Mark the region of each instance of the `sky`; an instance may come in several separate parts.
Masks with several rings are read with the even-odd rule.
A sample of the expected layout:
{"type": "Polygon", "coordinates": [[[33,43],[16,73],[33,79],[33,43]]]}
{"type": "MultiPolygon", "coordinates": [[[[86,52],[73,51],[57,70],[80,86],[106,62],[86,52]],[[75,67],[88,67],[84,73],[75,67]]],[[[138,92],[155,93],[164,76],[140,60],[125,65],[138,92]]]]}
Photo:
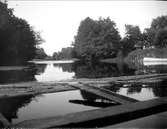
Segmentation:
{"type": "Polygon", "coordinates": [[[44,49],[47,54],[51,55],[55,52],[60,51],[63,47],[67,47],[71,45],[72,41],[74,41],[74,37],[77,33],[78,28],[81,21],[88,17],[92,18],[92,19],[96,20],[100,17],[106,18],[108,17],[116,23],[118,30],[122,36],[124,36],[125,30],[125,24],[138,25],[142,32],[146,28],[150,27],[152,19],[162,15],[167,15],[167,1],[102,1],[98,0],[88,1],[44,1],[46,0],[40,1],[41,0],[33,1],[13,0],[8,2],[9,7],[14,9],[14,14],[18,17],[22,18],[28,21],[29,24],[33,27],[35,31],[41,32],[41,37],[46,41],[41,45],[44,49]]]}

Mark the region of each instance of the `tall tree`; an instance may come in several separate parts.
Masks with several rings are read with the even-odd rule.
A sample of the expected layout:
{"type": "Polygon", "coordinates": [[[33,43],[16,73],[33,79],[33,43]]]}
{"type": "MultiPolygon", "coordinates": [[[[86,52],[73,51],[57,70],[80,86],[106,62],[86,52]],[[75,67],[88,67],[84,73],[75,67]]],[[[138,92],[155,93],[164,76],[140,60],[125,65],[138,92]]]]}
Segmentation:
{"type": "Polygon", "coordinates": [[[54,57],[52,58],[56,60],[67,59],[72,59],[73,48],[71,47],[67,47],[65,48],[61,48],[63,49],[59,52],[54,52],[52,57],[54,57]]]}
{"type": "Polygon", "coordinates": [[[160,29],[156,34],[154,40],[154,45],[159,48],[162,48],[167,47],[167,28],[163,28],[165,29],[160,29]]]}
{"type": "Polygon", "coordinates": [[[44,50],[44,49],[39,47],[39,48],[36,49],[36,54],[35,59],[44,59],[48,56],[47,55],[44,50]]]}
{"type": "Polygon", "coordinates": [[[121,44],[124,54],[127,55],[127,54],[135,49],[135,45],[139,45],[143,39],[142,38],[142,34],[140,30],[139,26],[129,25],[125,25],[125,32],[126,30],[125,35],[125,37],[121,40],[121,44]]]}
{"type": "Polygon", "coordinates": [[[99,20],[94,20],[88,17],[86,19],[81,22],[79,27],[77,35],[75,37],[74,48],[75,54],[76,56],[85,60],[90,60],[104,58],[113,56],[111,55],[116,52],[120,46],[120,39],[121,39],[115,23],[108,18],[105,19],[99,18],[99,20]]]}
{"type": "Polygon", "coordinates": [[[145,38],[145,40],[148,45],[149,46],[153,46],[153,45],[157,46],[157,42],[154,41],[157,40],[157,35],[160,35],[156,33],[165,33],[162,31],[166,31],[162,29],[165,29],[167,26],[167,16],[160,16],[158,17],[154,19],[153,20],[151,24],[150,28],[146,28],[144,32],[145,38]]]}
{"type": "Polygon", "coordinates": [[[17,17],[13,15],[13,10],[8,8],[7,3],[4,3],[0,2],[0,56],[1,60],[0,65],[13,65],[25,63],[25,62],[34,58],[37,44],[41,43],[42,40],[39,34],[39,33],[34,32],[32,27],[23,19],[17,17]]]}

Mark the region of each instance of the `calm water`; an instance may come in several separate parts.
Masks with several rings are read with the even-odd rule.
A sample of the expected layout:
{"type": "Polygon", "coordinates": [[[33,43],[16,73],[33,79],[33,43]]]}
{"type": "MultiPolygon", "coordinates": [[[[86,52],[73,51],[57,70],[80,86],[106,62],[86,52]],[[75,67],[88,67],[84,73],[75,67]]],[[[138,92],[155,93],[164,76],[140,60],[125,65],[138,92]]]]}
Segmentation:
{"type": "Polygon", "coordinates": [[[126,84],[122,85],[115,85],[104,87],[105,88],[116,93],[130,97],[136,99],[140,101],[148,100],[160,97],[166,97],[167,95],[167,86],[166,88],[167,83],[165,80],[164,82],[155,84],[149,84],[145,85],[147,84],[139,85],[130,85],[126,84]]]}
{"type": "MultiPolygon", "coordinates": [[[[39,62],[35,62],[35,64],[31,64],[28,68],[21,70],[0,70],[0,84],[20,82],[34,81],[43,82],[50,82],[59,80],[63,80],[77,78],[92,78],[109,77],[129,75],[134,75],[154,73],[167,73],[167,65],[163,64],[164,65],[140,65],[110,64],[105,63],[87,64],[82,63],[78,62],[66,61],[67,62],[59,61],[41,61],[39,62]]],[[[114,104],[103,99],[96,96],[96,95],[81,91],[69,91],[67,92],[62,92],[58,93],[46,94],[39,96],[34,96],[20,97],[2,100],[1,98],[0,102],[0,110],[9,121],[16,123],[25,120],[34,118],[38,118],[50,116],[62,115],[68,113],[76,112],[81,111],[90,110],[113,105],[114,104]]],[[[158,84],[142,85],[127,85],[129,84],[119,85],[111,84],[111,86],[105,87],[107,89],[117,93],[143,101],[143,100],[147,100],[159,97],[163,97],[167,96],[167,80],[162,81],[164,82],[158,84]]]]}
{"type": "MultiPolygon", "coordinates": [[[[167,71],[167,66],[166,64],[160,65],[148,64],[150,65],[132,64],[127,64],[129,65],[121,64],[113,64],[103,63],[89,64],[85,64],[80,62],[66,61],[36,61],[34,65],[30,65],[28,69],[20,70],[0,70],[0,82],[1,84],[6,83],[21,82],[32,81],[45,82],[49,82],[63,80],[77,78],[90,78],[111,77],[116,76],[133,75],[145,74],[154,73],[166,73],[167,71]]],[[[161,86],[162,84],[150,84],[152,85],[146,87],[140,86],[130,86],[128,87],[120,86],[118,91],[117,89],[117,93],[121,94],[141,100],[146,100],[162,96],[167,96],[166,93],[166,86],[161,86]],[[161,92],[157,94],[155,88],[161,87],[160,90],[158,88],[158,93],[159,91],[161,92]]],[[[115,85],[111,85],[110,89],[114,89],[114,87],[119,88],[115,85]]]]}
{"type": "Polygon", "coordinates": [[[103,99],[100,97],[90,93],[83,91],[76,90],[74,91],[70,91],[54,93],[45,94],[37,96],[30,96],[13,98],[5,99],[0,99],[0,112],[12,123],[17,123],[25,120],[29,120],[37,118],[49,117],[53,116],[62,115],[69,113],[77,112],[82,111],[96,109],[104,107],[116,105],[110,101],[103,99]]]}

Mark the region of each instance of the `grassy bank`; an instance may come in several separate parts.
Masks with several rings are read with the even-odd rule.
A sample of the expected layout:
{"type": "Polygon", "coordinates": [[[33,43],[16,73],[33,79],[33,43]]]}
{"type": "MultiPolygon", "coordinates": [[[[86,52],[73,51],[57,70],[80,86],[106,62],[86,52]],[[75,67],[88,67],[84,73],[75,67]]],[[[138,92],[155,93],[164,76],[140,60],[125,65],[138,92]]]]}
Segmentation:
{"type": "Polygon", "coordinates": [[[167,58],[167,48],[161,48],[163,49],[157,48],[152,48],[148,49],[140,49],[133,51],[130,53],[128,55],[124,60],[127,64],[129,62],[142,63],[144,57],[148,57],[161,58],[167,58]]]}
{"type": "Polygon", "coordinates": [[[128,64],[129,67],[133,69],[140,68],[144,67],[143,66],[143,61],[144,57],[148,57],[161,58],[167,58],[167,48],[161,48],[163,49],[157,48],[151,48],[149,49],[138,49],[133,51],[129,53],[127,57],[119,56],[115,58],[112,58],[100,60],[100,62],[109,63],[124,63],[128,64]]]}

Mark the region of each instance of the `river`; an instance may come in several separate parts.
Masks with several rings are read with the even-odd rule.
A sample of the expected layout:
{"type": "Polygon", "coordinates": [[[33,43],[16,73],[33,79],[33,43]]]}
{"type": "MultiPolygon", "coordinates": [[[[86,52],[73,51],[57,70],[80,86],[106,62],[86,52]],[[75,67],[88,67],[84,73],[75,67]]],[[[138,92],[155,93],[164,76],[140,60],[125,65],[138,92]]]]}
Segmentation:
{"type": "MultiPolygon", "coordinates": [[[[125,64],[96,63],[94,64],[85,64],[80,62],[66,61],[37,61],[30,65],[24,69],[18,69],[16,70],[12,69],[4,70],[0,69],[0,84],[13,83],[33,81],[42,82],[51,82],[70,79],[77,78],[94,78],[109,77],[130,75],[134,75],[154,73],[165,73],[167,69],[167,65],[144,65],[132,66],[125,64]]],[[[18,97],[11,99],[0,99],[0,107],[0,112],[3,113],[6,118],[13,123],[17,123],[22,121],[36,118],[47,117],[66,114],[67,113],[71,113],[75,112],[95,109],[104,107],[114,105],[113,103],[98,97],[99,96],[82,91],[77,90],[75,91],[68,91],[59,93],[55,93],[45,94],[37,96],[18,97]],[[102,102],[103,102],[103,106],[100,106],[102,102]],[[39,108],[43,106],[45,108],[39,108]]],[[[114,92],[142,101],[151,99],[161,97],[167,96],[166,79],[162,84],[152,84],[148,85],[144,84],[140,85],[133,85],[125,84],[121,85],[111,84],[111,86],[103,87],[114,92]]]]}

